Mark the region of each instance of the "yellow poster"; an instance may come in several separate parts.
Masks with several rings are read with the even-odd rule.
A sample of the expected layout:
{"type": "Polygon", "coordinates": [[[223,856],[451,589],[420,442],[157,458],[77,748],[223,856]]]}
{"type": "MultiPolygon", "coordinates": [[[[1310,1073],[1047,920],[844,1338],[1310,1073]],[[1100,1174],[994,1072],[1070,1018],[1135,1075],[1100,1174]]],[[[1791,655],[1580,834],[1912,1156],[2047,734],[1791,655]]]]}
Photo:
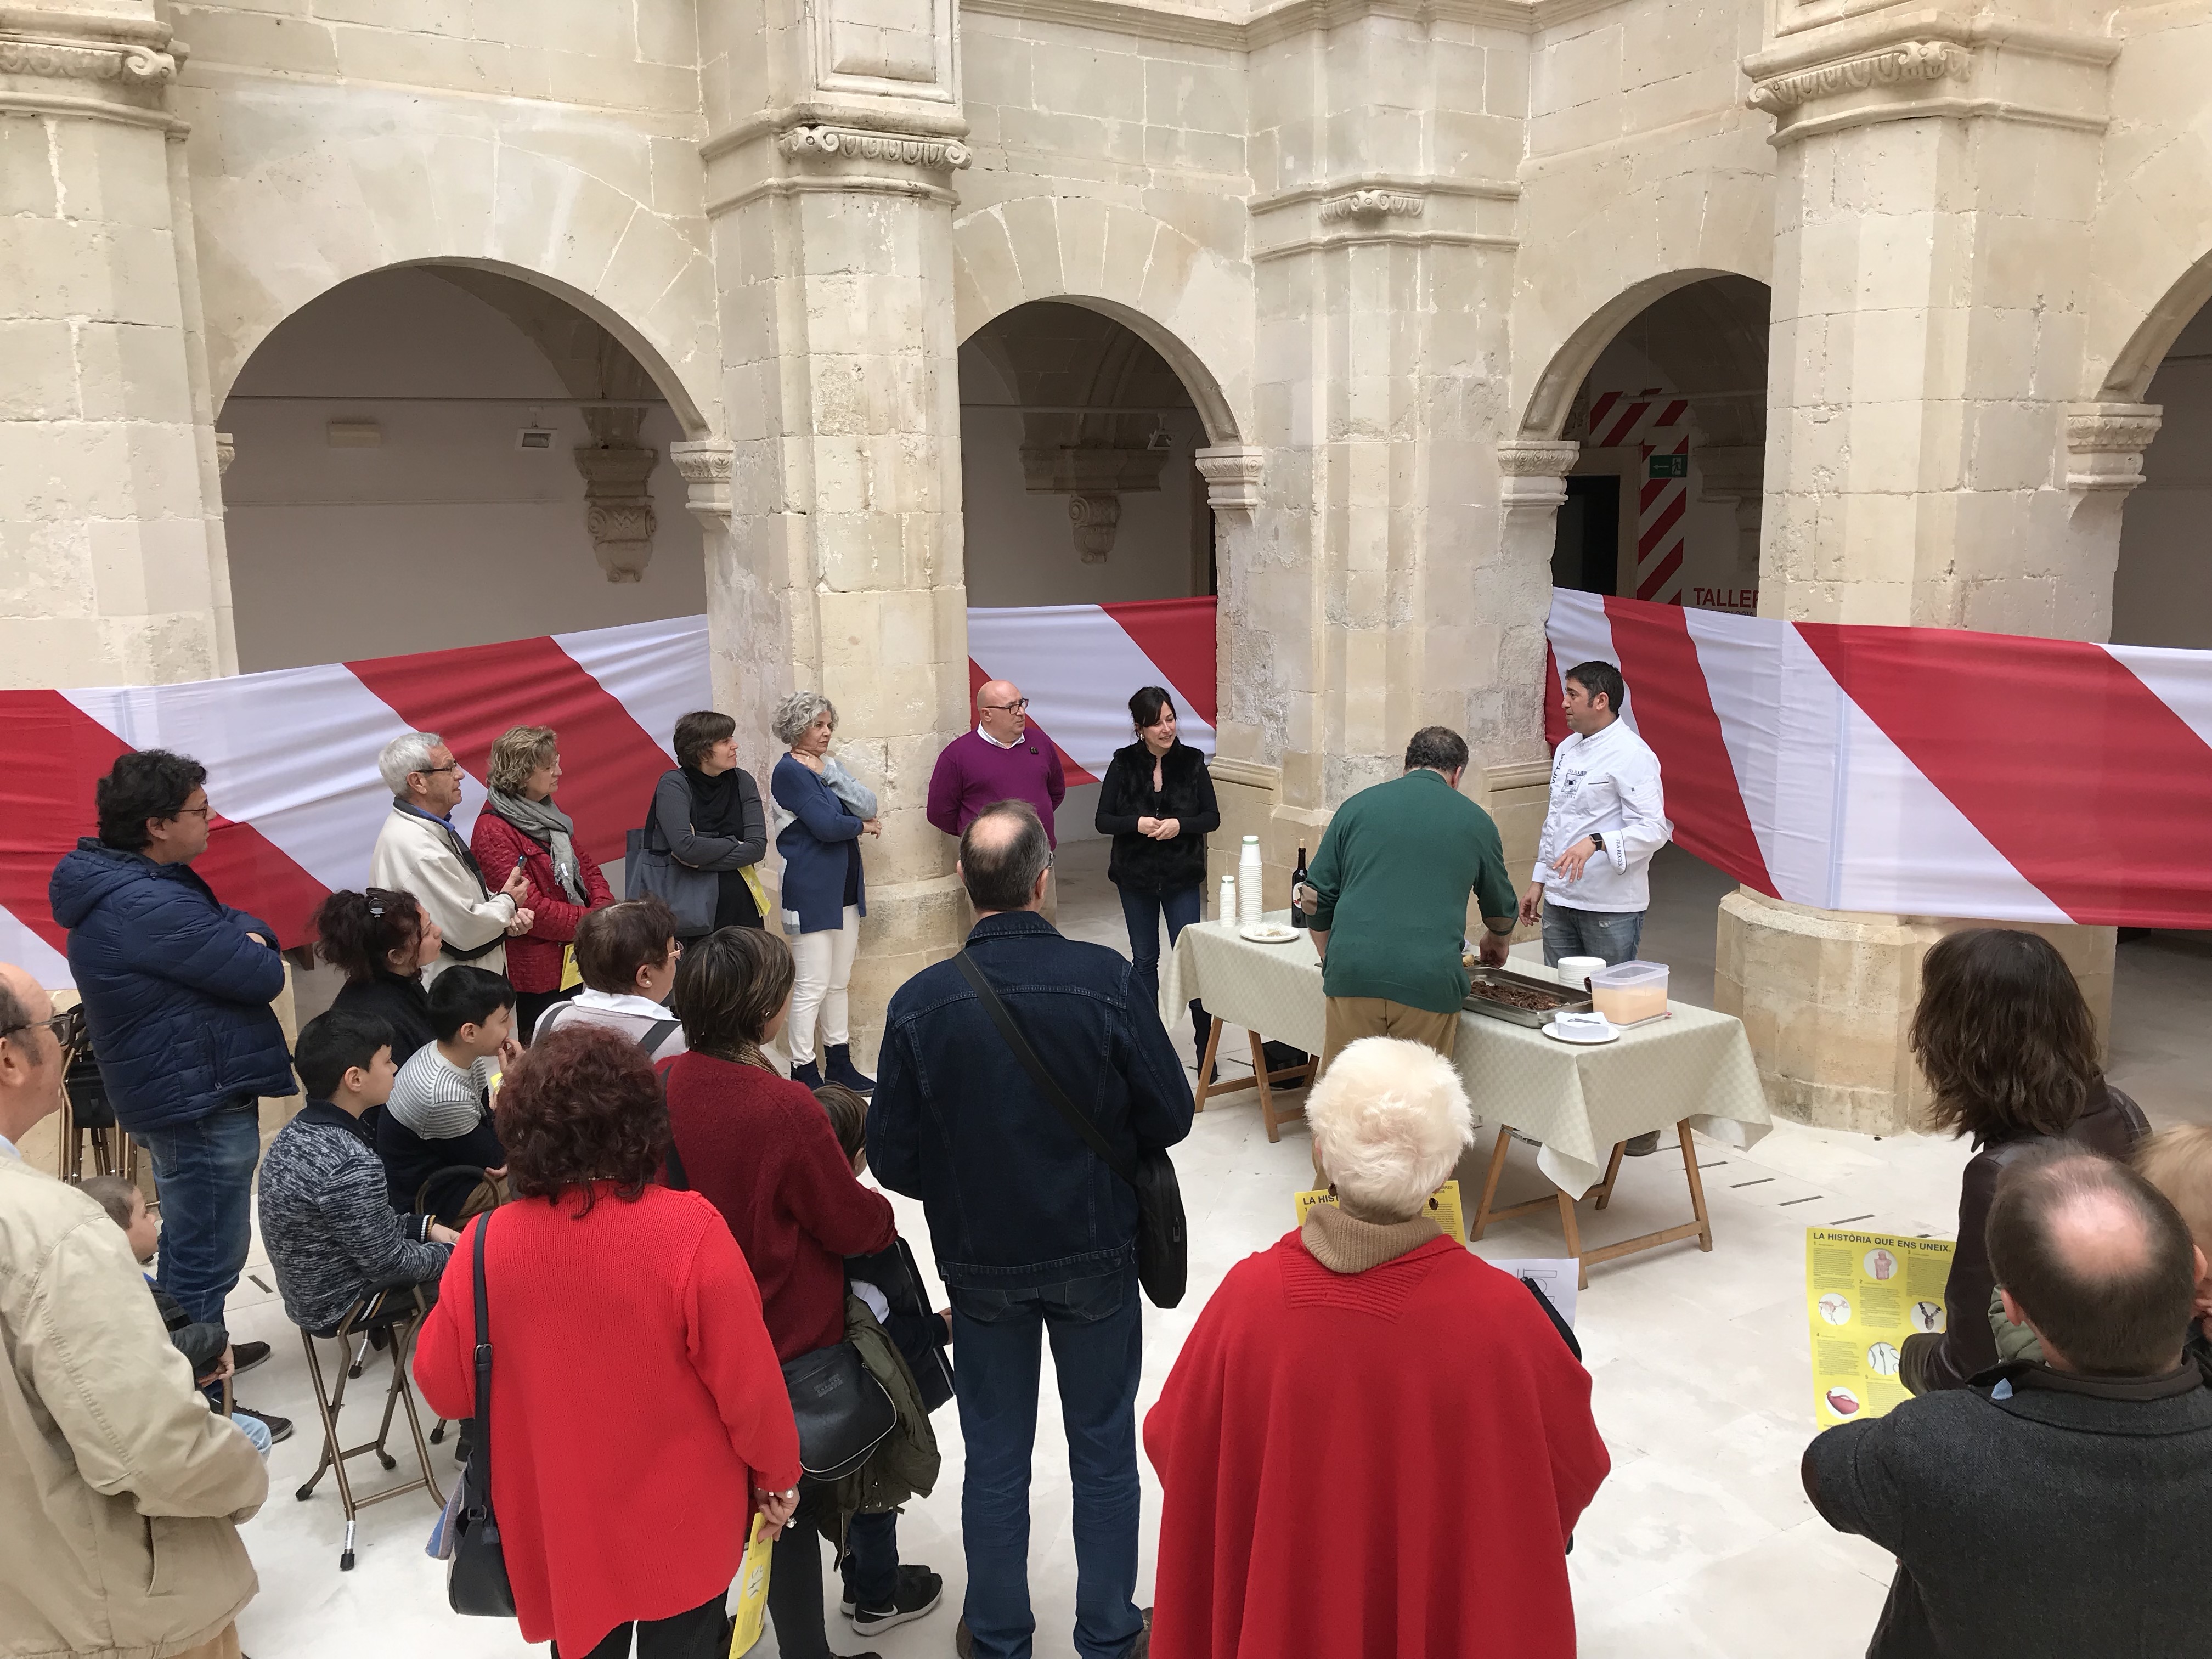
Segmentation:
{"type": "Polygon", "coordinates": [[[1955,1246],[1948,1241],[1814,1228],[1807,1230],[1806,1278],[1817,1422],[1821,1428],[1885,1414],[1908,1396],[1898,1374],[1899,1352],[1907,1336],[1946,1329],[1944,1291],[1955,1246]]]}
{"type": "MultiPolygon", "coordinates": [[[[1431,1195],[1427,1204],[1428,1213],[1439,1227],[1462,1246],[1468,1243],[1458,1182],[1449,1180],[1431,1195]]],[[[1297,1224],[1302,1226],[1310,1210],[1317,1203],[1337,1201],[1327,1189],[1302,1191],[1293,1196],[1297,1224]]]]}

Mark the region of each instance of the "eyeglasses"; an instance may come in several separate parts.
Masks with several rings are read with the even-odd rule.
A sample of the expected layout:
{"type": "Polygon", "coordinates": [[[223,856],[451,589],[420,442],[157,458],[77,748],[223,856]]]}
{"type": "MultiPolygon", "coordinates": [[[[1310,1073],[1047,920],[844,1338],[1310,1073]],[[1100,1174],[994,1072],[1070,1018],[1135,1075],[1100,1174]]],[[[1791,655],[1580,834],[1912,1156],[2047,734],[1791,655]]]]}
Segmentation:
{"type": "Polygon", "coordinates": [[[72,1009],[55,1015],[43,1021],[27,1022],[0,1030],[0,1039],[9,1037],[16,1033],[42,1029],[51,1031],[58,1043],[68,1046],[71,1042],[71,1028],[82,1018],[80,1010],[72,1009]]]}
{"type": "Polygon", "coordinates": [[[183,807],[179,809],[177,816],[195,815],[202,817],[204,820],[211,819],[212,809],[210,804],[197,807],[183,807]]]}
{"type": "Polygon", "coordinates": [[[1006,705],[981,705],[983,708],[992,710],[1001,710],[1008,712],[1024,712],[1030,705],[1030,700],[1024,697],[1006,705]]]}
{"type": "Polygon", "coordinates": [[[448,772],[459,774],[461,770],[457,763],[450,763],[445,766],[416,769],[410,775],[413,775],[432,776],[448,772]]]}

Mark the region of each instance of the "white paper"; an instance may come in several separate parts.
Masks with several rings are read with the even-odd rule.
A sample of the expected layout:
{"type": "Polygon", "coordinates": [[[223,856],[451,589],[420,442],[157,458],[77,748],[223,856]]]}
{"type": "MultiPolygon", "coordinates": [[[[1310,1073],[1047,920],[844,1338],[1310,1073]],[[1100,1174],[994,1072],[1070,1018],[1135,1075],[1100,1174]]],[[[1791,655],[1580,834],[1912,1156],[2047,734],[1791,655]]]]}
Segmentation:
{"type": "Polygon", "coordinates": [[[1571,1329],[1575,1325],[1577,1297],[1579,1278],[1579,1262],[1574,1258],[1543,1259],[1486,1259],[1489,1265],[1516,1278],[1534,1281],[1571,1329]]]}

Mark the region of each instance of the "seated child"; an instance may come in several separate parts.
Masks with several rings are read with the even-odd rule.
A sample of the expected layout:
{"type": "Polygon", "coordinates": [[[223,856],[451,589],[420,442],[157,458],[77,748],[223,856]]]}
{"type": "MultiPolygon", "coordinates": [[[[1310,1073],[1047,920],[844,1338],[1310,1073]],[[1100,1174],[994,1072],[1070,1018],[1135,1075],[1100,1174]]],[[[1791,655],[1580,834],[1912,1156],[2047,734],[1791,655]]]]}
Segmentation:
{"type": "MultiPolygon", "coordinates": [[[[183,1308],[149,1274],[145,1279],[173,1342],[191,1364],[196,1384],[210,1389],[233,1375],[234,1355],[226,1328],[220,1325],[191,1321],[183,1308]]],[[[83,1181],[80,1189],[97,1202],[125,1232],[133,1256],[143,1267],[157,1253],[161,1224],[148,1209],[140,1188],[120,1176],[101,1175],[83,1181]]],[[[233,1407],[231,1420],[266,1458],[274,1442],[289,1437],[293,1427],[289,1419],[233,1407]]]]}
{"type": "Polygon", "coordinates": [[[333,1010],[311,1021],[301,1032],[294,1060],[309,1102],[276,1135],[263,1158],[258,1179],[262,1236],[289,1318],[310,1333],[331,1330],[357,1301],[378,1288],[422,1285],[434,1293],[458,1235],[425,1216],[397,1214],[389,1200],[386,1170],[373,1148],[362,1115],[386,1101],[394,1083],[390,1029],[374,1017],[333,1010]]]}
{"type": "MultiPolygon", "coordinates": [[[[403,1215],[415,1211],[422,1183],[438,1170],[469,1165],[494,1176],[503,1172],[507,1156],[499,1141],[489,1105],[492,1079],[521,1052],[512,1035],[514,993],[504,976],[463,964],[447,969],[430,986],[427,1000],[434,1041],[416,1051],[398,1071],[376,1131],[376,1149],[386,1170],[391,1206],[403,1215]]],[[[443,1184],[429,1202],[440,1222],[454,1224],[473,1183],[457,1181],[443,1184]]]]}

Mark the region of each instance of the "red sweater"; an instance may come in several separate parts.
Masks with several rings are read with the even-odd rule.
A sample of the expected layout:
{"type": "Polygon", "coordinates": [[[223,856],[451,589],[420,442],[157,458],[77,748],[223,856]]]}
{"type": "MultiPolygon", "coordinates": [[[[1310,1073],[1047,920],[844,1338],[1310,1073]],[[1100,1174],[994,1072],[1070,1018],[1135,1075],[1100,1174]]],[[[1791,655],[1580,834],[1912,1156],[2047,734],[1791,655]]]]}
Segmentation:
{"type": "Polygon", "coordinates": [[[535,912],[531,933],[507,940],[507,975],[516,992],[542,994],[559,989],[564,945],[574,939],[578,926],[587,910],[612,903],[613,896],[597,863],[579,847],[579,873],[590,904],[581,907],[569,901],[556,874],[550,849],[507,823],[488,806],[479,812],[471,836],[471,846],[489,890],[497,893],[520,857],[531,887],[520,905],[535,912]]]}
{"type": "Polygon", "coordinates": [[[1444,1237],[1360,1274],[1338,1275],[1315,1261],[1295,1232],[1233,1268],[1200,1316],[1144,1428],[1146,1449],[1164,1486],[1152,1642],[1162,1659],[1565,1659],[1575,1651],[1574,1618],[1564,1552],[1576,1522],[1610,1467],[1589,1409],[1590,1380],[1522,1286],[1444,1237]]]}
{"type": "MultiPolygon", "coordinates": [[[[675,1616],[723,1593],[736,1575],[750,1524],[752,1489],[786,1491],[799,1479],[797,1437],[781,1372],[761,1318],[758,1291],[742,1256],[710,1206],[697,1196],[651,1187],[632,1202],[602,1187],[599,1201],[580,1219],[580,1199],[517,1200],[492,1213],[486,1251],[492,1378],[493,1496],[524,1640],[586,1654],[619,1622],[675,1616]]],[[[475,1411],[473,1247],[477,1220],[454,1250],[416,1347],[414,1371],[423,1398],[443,1417],[459,1419],[475,1411]]]]}
{"type": "Polygon", "coordinates": [[[805,1086],[757,1066],[689,1052],[662,1064],[674,1136],[689,1184],[721,1211],[759,1285],[767,1327],[781,1361],[842,1342],[845,1330],[844,1257],[887,1249],[896,1236],[889,1199],[860,1183],[840,1146],[824,1111],[805,1086]]]}

